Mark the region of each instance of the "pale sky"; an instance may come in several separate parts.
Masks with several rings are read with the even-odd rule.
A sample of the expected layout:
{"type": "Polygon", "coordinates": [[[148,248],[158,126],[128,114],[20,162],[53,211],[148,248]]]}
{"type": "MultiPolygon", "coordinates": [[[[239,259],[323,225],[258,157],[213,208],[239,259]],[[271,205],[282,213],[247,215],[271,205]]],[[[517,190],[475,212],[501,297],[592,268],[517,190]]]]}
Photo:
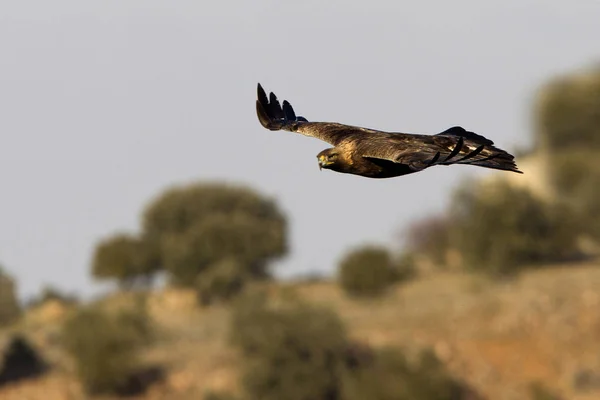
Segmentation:
{"type": "Polygon", "coordinates": [[[406,1],[244,1],[68,0],[0,1],[0,263],[17,279],[22,299],[35,294],[46,283],[84,295],[98,291],[89,274],[91,253],[97,240],[119,231],[138,231],[140,212],[150,199],[172,184],[220,179],[247,184],[276,199],[290,219],[291,254],[276,267],[281,275],[296,275],[313,271],[332,272],[344,251],[357,244],[369,242],[394,244],[398,230],[414,219],[443,209],[459,180],[496,172],[469,166],[436,167],[405,177],[377,180],[319,170],[315,155],[330,145],[292,133],[266,131],[257,121],[254,104],[257,82],[292,103],[297,113],[315,121],[336,121],[384,130],[435,134],[457,124],[484,135],[509,151],[531,144],[531,102],[539,86],[552,77],[600,62],[600,0],[406,1]]]}

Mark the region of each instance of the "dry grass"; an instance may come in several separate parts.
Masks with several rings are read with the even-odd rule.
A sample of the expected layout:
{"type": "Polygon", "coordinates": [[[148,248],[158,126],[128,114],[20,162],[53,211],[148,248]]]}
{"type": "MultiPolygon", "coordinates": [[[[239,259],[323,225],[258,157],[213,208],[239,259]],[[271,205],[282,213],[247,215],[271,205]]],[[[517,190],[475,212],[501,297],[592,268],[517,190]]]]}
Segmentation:
{"type": "MultiPolygon", "coordinates": [[[[403,346],[410,350],[423,346],[431,346],[457,376],[461,377],[491,399],[526,399],[527,388],[531,381],[541,381],[570,400],[600,399],[600,390],[578,393],[573,386],[573,377],[578,371],[591,370],[600,374],[600,268],[596,265],[577,265],[529,272],[510,282],[492,282],[474,276],[457,273],[430,275],[397,288],[381,299],[360,301],[349,299],[332,283],[279,284],[270,287],[273,297],[296,297],[331,307],[341,315],[353,336],[377,346],[387,344],[403,346]]],[[[237,356],[227,343],[229,310],[223,307],[200,309],[193,306],[190,293],[169,291],[152,295],[150,302],[151,315],[159,327],[156,342],[144,356],[150,363],[165,366],[167,373],[165,381],[152,386],[144,399],[199,399],[206,390],[237,390],[237,356]]],[[[0,399],[84,399],[77,383],[69,372],[68,361],[58,356],[61,347],[44,336],[43,332],[55,332],[62,319],[58,317],[54,322],[47,318],[36,324],[31,317],[17,329],[31,332],[32,337],[59,368],[42,378],[0,389],[0,399]]],[[[122,302],[124,296],[117,296],[109,301],[122,302]]]]}

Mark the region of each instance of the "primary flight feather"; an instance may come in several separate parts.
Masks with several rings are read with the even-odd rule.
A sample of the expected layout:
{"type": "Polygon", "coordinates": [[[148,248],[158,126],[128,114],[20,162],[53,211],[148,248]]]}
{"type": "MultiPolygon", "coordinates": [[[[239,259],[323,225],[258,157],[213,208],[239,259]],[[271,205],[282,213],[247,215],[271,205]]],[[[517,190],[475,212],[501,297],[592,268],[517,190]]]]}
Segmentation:
{"type": "Polygon", "coordinates": [[[317,156],[320,168],[330,169],[337,172],[353,174],[371,178],[386,178],[399,176],[421,171],[429,167],[440,165],[465,164],[520,173],[511,154],[494,146],[491,140],[457,126],[435,135],[429,135],[387,132],[331,122],[309,122],[306,118],[296,115],[290,103],[285,99],[281,105],[272,91],[268,96],[260,84],[258,83],[256,107],[258,118],[263,127],[273,131],[282,130],[295,132],[322,140],[334,146],[320,152],[317,156]]]}

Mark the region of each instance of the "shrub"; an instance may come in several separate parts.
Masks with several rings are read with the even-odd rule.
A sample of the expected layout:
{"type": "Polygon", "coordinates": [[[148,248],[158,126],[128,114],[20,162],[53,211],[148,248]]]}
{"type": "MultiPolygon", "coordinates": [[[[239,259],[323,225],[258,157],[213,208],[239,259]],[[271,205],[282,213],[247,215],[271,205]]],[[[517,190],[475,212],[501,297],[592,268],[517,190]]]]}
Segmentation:
{"type": "Polygon", "coordinates": [[[349,252],[342,260],[339,266],[339,280],[342,287],[349,295],[360,297],[375,297],[381,295],[394,281],[395,266],[389,251],[383,248],[372,246],[367,246],[349,252]]]}
{"type": "Polygon", "coordinates": [[[215,301],[225,301],[230,299],[239,293],[242,289],[248,277],[240,271],[243,270],[235,259],[229,258],[210,266],[208,270],[198,276],[196,289],[199,303],[203,305],[207,305],[215,301]]]}
{"type": "Polygon", "coordinates": [[[578,232],[576,220],[565,206],[545,202],[535,197],[525,189],[513,187],[506,183],[500,183],[490,191],[481,190],[474,186],[457,191],[453,204],[453,214],[456,218],[455,244],[467,266],[473,270],[482,271],[495,275],[509,275],[517,272],[524,268],[535,266],[544,263],[562,261],[577,255],[577,238],[578,232]]]}
{"type": "Polygon", "coordinates": [[[92,308],[88,308],[80,311],[66,322],[63,333],[63,342],[67,350],[75,360],[77,372],[84,387],[89,393],[111,393],[122,394],[128,390],[127,385],[139,368],[138,357],[138,351],[148,341],[150,328],[145,315],[124,311],[114,314],[92,308]]]}
{"type": "Polygon", "coordinates": [[[600,91],[600,69],[596,69],[586,74],[579,74],[562,77],[547,84],[542,90],[538,100],[537,121],[540,140],[552,151],[569,151],[573,149],[600,149],[600,91]]]}
{"type": "Polygon", "coordinates": [[[405,281],[411,279],[416,274],[417,268],[416,269],[415,255],[411,252],[405,252],[401,253],[394,263],[392,271],[392,282],[398,282],[405,281]]]}
{"type": "Polygon", "coordinates": [[[530,397],[531,400],[562,400],[562,398],[557,395],[544,386],[541,382],[535,382],[531,383],[529,387],[530,397]]]}
{"type": "Polygon", "coordinates": [[[600,240],[600,151],[578,150],[553,155],[549,171],[552,178],[551,183],[556,192],[560,194],[561,199],[573,212],[577,217],[581,231],[595,238],[600,240]]]}
{"type": "Polygon", "coordinates": [[[14,335],[8,344],[4,349],[0,349],[0,386],[4,384],[30,378],[36,377],[47,371],[48,366],[35,349],[34,349],[26,338],[20,335],[14,335]]]}
{"type": "Polygon", "coordinates": [[[373,350],[369,346],[350,341],[339,318],[333,312],[299,303],[280,303],[277,307],[269,305],[264,295],[239,298],[233,313],[231,330],[233,343],[240,347],[244,360],[242,378],[248,400],[269,400],[273,399],[306,400],[318,399],[337,400],[445,400],[478,399],[470,389],[453,378],[435,356],[429,351],[423,352],[416,361],[410,363],[400,350],[392,349],[373,350]]]}
{"type": "Polygon", "coordinates": [[[272,400],[284,399],[288,400],[337,399],[338,383],[338,374],[346,341],[345,330],[339,318],[333,313],[327,310],[299,304],[277,308],[267,307],[265,300],[260,298],[245,298],[240,299],[233,315],[232,326],[232,340],[240,349],[245,359],[242,382],[249,399],[272,400]]]}
{"type": "Polygon", "coordinates": [[[203,395],[203,400],[236,400],[238,399],[235,395],[225,392],[221,392],[209,391],[203,395]]]}
{"type": "Polygon", "coordinates": [[[0,327],[6,325],[10,324],[18,318],[20,314],[20,309],[17,298],[13,279],[6,274],[0,266],[0,327]]]}
{"type": "Polygon", "coordinates": [[[343,400],[385,400],[389,399],[400,400],[457,400],[476,397],[467,397],[473,393],[463,384],[452,377],[431,351],[423,351],[417,361],[411,363],[401,351],[391,348],[377,350],[371,362],[348,371],[344,374],[343,387],[343,400]]]}

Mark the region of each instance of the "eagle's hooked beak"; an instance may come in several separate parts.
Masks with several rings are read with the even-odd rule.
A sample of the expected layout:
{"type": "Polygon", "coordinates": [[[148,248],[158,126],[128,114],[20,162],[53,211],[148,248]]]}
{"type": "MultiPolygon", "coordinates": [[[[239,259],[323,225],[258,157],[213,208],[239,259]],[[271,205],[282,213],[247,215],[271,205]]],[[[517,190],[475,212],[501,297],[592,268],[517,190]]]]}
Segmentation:
{"type": "Polygon", "coordinates": [[[319,157],[318,158],[319,169],[322,170],[323,166],[325,162],[325,156],[323,155],[319,157]]]}

